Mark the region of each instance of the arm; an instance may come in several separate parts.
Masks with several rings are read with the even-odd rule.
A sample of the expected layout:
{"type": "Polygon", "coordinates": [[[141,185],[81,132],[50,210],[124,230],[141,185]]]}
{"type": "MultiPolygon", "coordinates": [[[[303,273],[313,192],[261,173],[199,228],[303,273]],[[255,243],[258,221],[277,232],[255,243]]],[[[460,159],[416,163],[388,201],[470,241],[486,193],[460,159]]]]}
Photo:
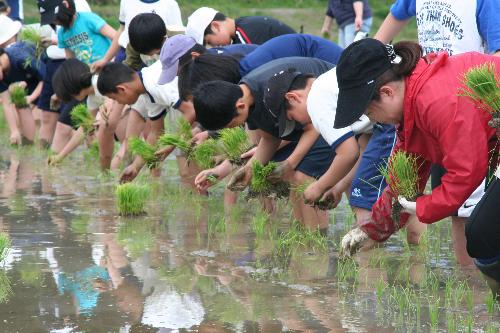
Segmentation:
{"type": "Polygon", "coordinates": [[[196,120],[196,116],[193,104],[191,101],[187,102],[186,101],[182,101],[178,107],[178,109],[183,115],[186,120],[191,124],[193,124],[196,120]]]}
{"type": "Polygon", "coordinates": [[[260,139],[255,153],[252,157],[247,163],[246,166],[252,166],[253,160],[257,160],[263,164],[267,164],[271,159],[279,147],[282,140],[278,139],[264,131],[260,130],[256,130],[260,133],[260,139]]]}
{"type": "Polygon", "coordinates": [[[10,132],[11,136],[11,144],[13,139],[19,137],[19,141],[21,138],[20,130],[17,121],[17,117],[15,107],[10,101],[10,94],[8,90],[3,91],[0,95],[3,107],[4,114],[9,127],[10,132]]]}
{"type": "MultiPolygon", "coordinates": [[[[105,24],[100,30],[101,35],[113,41],[114,41],[115,37],[115,36],[119,35],[118,36],[120,35],[116,33],[118,32],[108,24],[105,24]]],[[[116,48],[116,52],[118,50],[119,46],[116,48]]],[[[122,29],[122,26],[120,26],[120,29],[122,29]]]]}
{"type": "Polygon", "coordinates": [[[85,138],[85,134],[82,127],[79,127],[77,131],[75,132],[74,133],[70,139],[60,152],[56,155],[49,157],[49,165],[55,164],[61,161],[80,145],[84,140],[85,138]]]}
{"type": "Polygon", "coordinates": [[[291,155],[286,160],[289,164],[292,169],[295,169],[309,151],[319,137],[319,133],[315,130],[312,124],[308,124],[304,129],[304,131],[300,138],[298,143],[291,155]]]}
{"type": "Polygon", "coordinates": [[[384,43],[390,43],[403,28],[408,24],[411,19],[410,18],[402,20],[397,19],[392,13],[389,13],[377,32],[374,37],[374,38],[379,40],[384,43]]]}
{"type": "Polygon", "coordinates": [[[364,5],[362,1],[357,0],[353,2],[353,7],[355,14],[355,30],[357,31],[361,29],[363,22],[363,11],[364,5]]]}
{"type": "Polygon", "coordinates": [[[28,96],[27,97],[27,102],[30,104],[32,104],[40,95],[42,91],[43,87],[43,81],[40,81],[37,85],[33,92],[28,96]]]}
{"type": "Polygon", "coordinates": [[[122,111],[125,106],[115,101],[113,101],[111,106],[111,110],[107,113],[107,121],[98,127],[97,136],[99,144],[99,149],[100,161],[101,169],[105,170],[109,168],[111,162],[114,146],[114,138],[113,136],[121,116],[122,111]]]}
{"type": "MultiPolygon", "coordinates": [[[[119,50],[120,46],[118,42],[121,35],[124,31],[124,25],[120,25],[119,29],[114,35],[112,39],[112,43],[110,47],[102,59],[94,63],[92,67],[93,71],[99,71],[103,66],[111,61],[115,56],[119,50]]],[[[107,27],[111,28],[113,31],[115,30],[108,25],[105,25],[101,30],[101,34],[105,35],[111,33],[107,27]]]]}

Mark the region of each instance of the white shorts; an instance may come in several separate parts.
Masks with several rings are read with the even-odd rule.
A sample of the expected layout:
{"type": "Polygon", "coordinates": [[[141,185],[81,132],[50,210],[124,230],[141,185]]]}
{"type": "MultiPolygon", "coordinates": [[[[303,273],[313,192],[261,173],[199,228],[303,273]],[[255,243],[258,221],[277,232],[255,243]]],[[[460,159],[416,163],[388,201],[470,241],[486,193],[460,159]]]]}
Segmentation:
{"type": "Polygon", "coordinates": [[[156,120],[160,116],[161,116],[163,112],[166,112],[167,108],[166,106],[157,104],[152,102],[147,94],[141,94],[136,102],[131,107],[132,109],[137,111],[141,116],[145,120],[149,119],[156,120]]]}

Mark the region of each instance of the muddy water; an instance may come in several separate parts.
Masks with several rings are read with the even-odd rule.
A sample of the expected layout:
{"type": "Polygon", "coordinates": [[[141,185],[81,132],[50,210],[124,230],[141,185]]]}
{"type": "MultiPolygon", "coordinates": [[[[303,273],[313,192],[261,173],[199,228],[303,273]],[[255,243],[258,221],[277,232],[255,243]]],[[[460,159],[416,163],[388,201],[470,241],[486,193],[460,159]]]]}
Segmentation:
{"type": "Polygon", "coordinates": [[[0,271],[0,332],[341,332],[478,331],[497,332],[500,328],[498,310],[489,311],[487,306],[488,290],[480,275],[474,269],[456,269],[449,233],[449,220],[431,227],[421,247],[412,248],[405,244],[403,233],[393,238],[386,246],[358,256],[354,262],[338,263],[337,246],[340,237],[351,225],[352,217],[345,203],[333,213],[327,247],[293,246],[284,255],[276,241],[289,227],[289,209],[282,201],[262,232],[253,226],[260,215],[258,203],[241,200],[233,209],[224,209],[220,187],[207,198],[193,194],[180,185],[174,161],[169,161],[160,180],[145,179],[151,184],[153,195],[148,204],[148,215],[136,218],[122,218],[117,215],[114,200],[115,177],[100,174],[95,168],[96,163],[76,155],[57,168],[45,168],[43,153],[24,148],[18,151],[3,149],[0,162],[0,230],[11,235],[12,248],[0,271]],[[433,319],[433,307],[437,312],[437,319],[433,319]]]}

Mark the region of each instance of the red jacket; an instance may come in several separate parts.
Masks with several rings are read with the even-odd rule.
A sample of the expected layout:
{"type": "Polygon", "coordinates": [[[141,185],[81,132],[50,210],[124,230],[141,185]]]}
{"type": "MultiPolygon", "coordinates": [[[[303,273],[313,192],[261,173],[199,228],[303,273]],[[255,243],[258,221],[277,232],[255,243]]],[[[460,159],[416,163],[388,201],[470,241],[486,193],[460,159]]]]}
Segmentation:
{"type": "MultiPolygon", "coordinates": [[[[422,165],[419,170],[421,193],[429,177],[431,162],[442,166],[448,171],[441,179],[442,184],[433,190],[431,194],[422,196],[417,199],[417,216],[422,223],[432,223],[454,214],[486,177],[489,163],[498,151],[496,131],[487,125],[492,116],[488,112],[478,108],[470,99],[459,95],[459,88],[463,86],[461,82],[464,73],[472,67],[487,62],[494,62],[500,77],[500,58],[473,52],[450,57],[446,53],[432,54],[420,60],[412,74],[405,81],[405,93],[403,123],[398,126],[397,131],[398,140],[395,148],[420,156],[422,160],[422,165]]],[[[369,234],[371,238],[380,241],[387,239],[390,235],[405,224],[408,216],[403,214],[400,224],[396,225],[387,214],[387,206],[392,205],[393,197],[387,187],[385,192],[372,209],[372,219],[361,223],[362,229],[369,234]]]]}

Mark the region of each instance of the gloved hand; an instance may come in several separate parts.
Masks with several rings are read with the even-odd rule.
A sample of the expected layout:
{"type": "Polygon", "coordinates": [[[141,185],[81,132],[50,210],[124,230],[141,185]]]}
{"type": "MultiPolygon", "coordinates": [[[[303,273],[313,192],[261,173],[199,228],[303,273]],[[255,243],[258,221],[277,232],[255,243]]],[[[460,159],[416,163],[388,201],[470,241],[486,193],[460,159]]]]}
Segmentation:
{"type": "Polygon", "coordinates": [[[359,251],[364,245],[370,241],[369,235],[362,231],[358,226],[347,233],[343,238],[341,243],[341,247],[339,257],[342,258],[346,258],[350,257],[359,251]]]}
{"type": "Polygon", "coordinates": [[[400,196],[399,195],[398,200],[400,204],[403,208],[402,211],[411,215],[416,215],[416,202],[406,200],[404,197],[400,196]]]}

